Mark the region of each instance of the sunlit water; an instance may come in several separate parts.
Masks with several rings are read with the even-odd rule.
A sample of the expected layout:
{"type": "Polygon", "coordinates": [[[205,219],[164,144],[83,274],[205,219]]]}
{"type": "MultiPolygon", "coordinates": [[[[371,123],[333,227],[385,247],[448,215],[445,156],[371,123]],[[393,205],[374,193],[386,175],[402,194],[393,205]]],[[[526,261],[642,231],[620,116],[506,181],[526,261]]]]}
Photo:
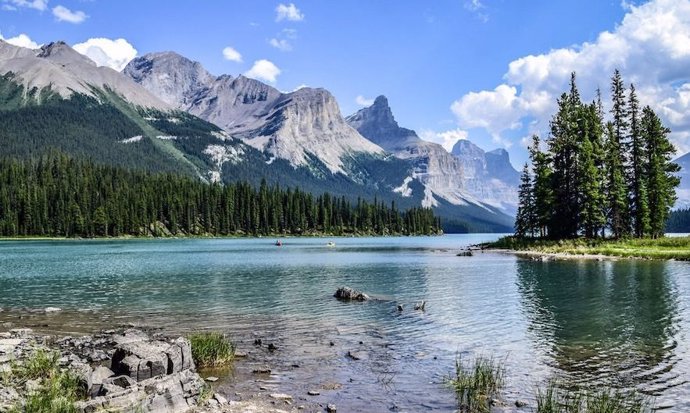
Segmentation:
{"type": "MultiPolygon", "coordinates": [[[[270,239],[133,240],[93,241],[5,241],[0,243],[0,321],[66,332],[77,331],[129,322],[145,323],[180,332],[207,328],[220,329],[236,337],[240,347],[254,352],[253,337],[276,343],[278,351],[264,355],[275,371],[268,381],[282,391],[302,394],[314,387],[325,389],[316,401],[336,403],[344,411],[451,411],[455,407],[453,395],[443,384],[444,378],[453,371],[455,356],[489,355],[505,361],[507,373],[506,401],[531,400],[536,386],[556,378],[574,387],[606,385],[640,390],[653,397],[657,406],[679,412],[690,411],[690,343],[687,338],[690,327],[690,263],[633,260],[540,262],[497,253],[478,253],[471,257],[457,257],[455,253],[467,245],[497,238],[493,235],[449,235],[429,238],[335,238],[336,248],[326,247],[327,239],[284,239],[280,248],[270,239]],[[340,285],[348,285],[366,292],[379,300],[362,303],[339,302],[331,296],[340,285]],[[57,315],[37,315],[31,311],[51,306],[64,309],[57,315]],[[364,360],[352,360],[345,355],[351,350],[363,351],[364,360]],[[426,299],[426,312],[413,311],[414,303],[426,299]],[[397,303],[405,307],[401,314],[396,309],[397,303]]],[[[235,390],[233,381],[242,380],[241,373],[226,384],[235,390]]]]}

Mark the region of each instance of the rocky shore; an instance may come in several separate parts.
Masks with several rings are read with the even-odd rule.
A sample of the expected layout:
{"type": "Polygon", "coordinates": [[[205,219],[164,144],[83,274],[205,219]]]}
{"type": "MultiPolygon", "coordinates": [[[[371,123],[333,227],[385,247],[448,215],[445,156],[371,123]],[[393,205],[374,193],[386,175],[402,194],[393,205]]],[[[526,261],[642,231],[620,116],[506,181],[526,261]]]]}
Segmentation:
{"type": "MultiPolygon", "coordinates": [[[[221,376],[226,375],[232,370],[197,370],[192,355],[191,344],[187,338],[167,335],[150,329],[134,328],[102,331],[96,334],[77,337],[45,335],[28,328],[15,328],[0,332],[0,412],[37,411],[29,407],[37,397],[49,394],[54,383],[50,381],[49,375],[61,374],[78,380],[79,397],[73,404],[74,408],[58,411],[86,413],[106,411],[113,412],[194,412],[203,413],[222,412],[233,413],[336,412],[336,405],[329,403],[310,403],[303,398],[271,391],[270,385],[261,391],[250,394],[224,394],[214,386],[221,376]],[[44,359],[50,362],[45,368],[50,369],[53,361],[55,370],[34,378],[26,375],[30,367],[42,364],[44,359]]],[[[256,377],[269,376],[272,368],[265,366],[252,372],[256,377]]],[[[247,357],[247,353],[238,350],[235,355],[239,361],[247,357]]]]}

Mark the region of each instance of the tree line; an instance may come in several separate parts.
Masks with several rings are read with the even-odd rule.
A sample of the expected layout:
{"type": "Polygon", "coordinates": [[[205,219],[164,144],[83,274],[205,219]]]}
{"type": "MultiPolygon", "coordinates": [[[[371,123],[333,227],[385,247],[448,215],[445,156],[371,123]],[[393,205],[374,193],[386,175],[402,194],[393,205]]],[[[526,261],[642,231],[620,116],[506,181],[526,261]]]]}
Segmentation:
{"type": "Polygon", "coordinates": [[[375,199],[372,203],[358,197],[356,202],[326,193],[316,196],[301,190],[268,185],[264,180],[257,189],[246,182],[227,184],[207,184],[190,177],[162,173],[156,174],[97,164],[87,160],[71,158],[56,151],[40,157],[24,160],[10,158],[0,160],[0,236],[100,237],[105,236],[263,235],[282,234],[306,235],[313,234],[330,234],[335,235],[358,234],[382,235],[386,234],[423,235],[441,233],[440,219],[428,208],[413,208],[403,211],[399,210],[393,201],[389,206],[375,199]]]}
{"type": "Polygon", "coordinates": [[[675,233],[690,233],[690,208],[685,208],[683,209],[679,209],[671,212],[668,219],[666,223],[666,232],[675,233]]]}
{"type": "Polygon", "coordinates": [[[619,70],[615,70],[611,80],[611,106],[609,120],[605,122],[605,115],[599,89],[595,101],[588,103],[582,101],[576,83],[575,72],[571,76],[569,92],[562,94],[558,100],[558,110],[551,120],[550,132],[543,149],[540,137],[535,135],[529,150],[530,162],[524,165],[519,190],[519,202],[515,226],[515,235],[522,238],[531,237],[558,239],[581,237],[589,238],[604,237],[622,238],[629,237],[662,237],[670,210],[676,200],[675,189],[679,184],[679,178],[675,174],[680,168],[670,160],[676,151],[668,138],[670,130],[664,126],[656,113],[648,105],[641,109],[634,84],[626,89],[619,70]]]}

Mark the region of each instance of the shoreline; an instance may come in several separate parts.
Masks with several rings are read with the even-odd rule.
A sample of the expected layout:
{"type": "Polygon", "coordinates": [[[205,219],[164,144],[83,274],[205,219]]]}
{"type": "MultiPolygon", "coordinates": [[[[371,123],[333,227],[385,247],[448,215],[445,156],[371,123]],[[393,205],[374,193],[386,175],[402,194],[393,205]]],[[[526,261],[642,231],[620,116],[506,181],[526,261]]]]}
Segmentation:
{"type": "Polygon", "coordinates": [[[584,260],[607,261],[619,261],[623,259],[646,260],[650,260],[654,258],[634,257],[624,257],[611,255],[597,254],[591,254],[587,253],[579,254],[563,252],[542,252],[534,250],[519,250],[495,248],[486,248],[482,251],[493,253],[517,255],[523,257],[530,257],[534,260],[548,261],[553,260],[584,260]]]}

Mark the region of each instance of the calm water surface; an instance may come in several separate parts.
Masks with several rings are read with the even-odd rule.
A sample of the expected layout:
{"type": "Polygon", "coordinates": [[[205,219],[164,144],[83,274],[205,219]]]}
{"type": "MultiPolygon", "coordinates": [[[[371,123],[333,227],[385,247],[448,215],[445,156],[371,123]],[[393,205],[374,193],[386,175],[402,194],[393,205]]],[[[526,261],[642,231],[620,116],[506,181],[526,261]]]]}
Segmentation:
{"type": "MultiPolygon", "coordinates": [[[[336,248],[327,248],[327,239],[284,239],[284,247],[274,247],[272,239],[62,241],[0,241],[0,321],[41,326],[69,332],[134,321],[182,332],[206,328],[221,329],[236,336],[239,346],[253,351],[253,337],[277,343],[279,351],[265,355],[277,371],[268,381],[282,391],[303,394],[309,386],[322,385],[321,402],[334,402],[345,411],[453,411],[454,397],[441,383],[452,370],[455,356],[491,355],[505,360],[508,374],[506,400],[531,399],[535,386],[556,378],[576,387],[606,385],[638,389],[654,397],[657,407],[679,412],[690,411],[690,340],[690,263],[639,260],[536,262],[505,254],[486,253],[468,257],[454,256],[463,246],[493,239],[497,235],[451,235],[428,238],[335,238],[336,248]],[[381,300],[363,303],[342,303],[331,297],[341,284],[358,288],[381,300]],[[52,306],[64,309],[59,315],[33,315],[30,311],[52,306]],[[354,361],[344,355],[351,350],[363,351],[364,360],[354,361]],[[413,311],[414,302],[426,300],[426,312],[413,311]],[[397,304],[405,305],[402,314],[396,311],[397,304]]],[[[230,380],[228,389],[238,389],[230,380]]]]}

